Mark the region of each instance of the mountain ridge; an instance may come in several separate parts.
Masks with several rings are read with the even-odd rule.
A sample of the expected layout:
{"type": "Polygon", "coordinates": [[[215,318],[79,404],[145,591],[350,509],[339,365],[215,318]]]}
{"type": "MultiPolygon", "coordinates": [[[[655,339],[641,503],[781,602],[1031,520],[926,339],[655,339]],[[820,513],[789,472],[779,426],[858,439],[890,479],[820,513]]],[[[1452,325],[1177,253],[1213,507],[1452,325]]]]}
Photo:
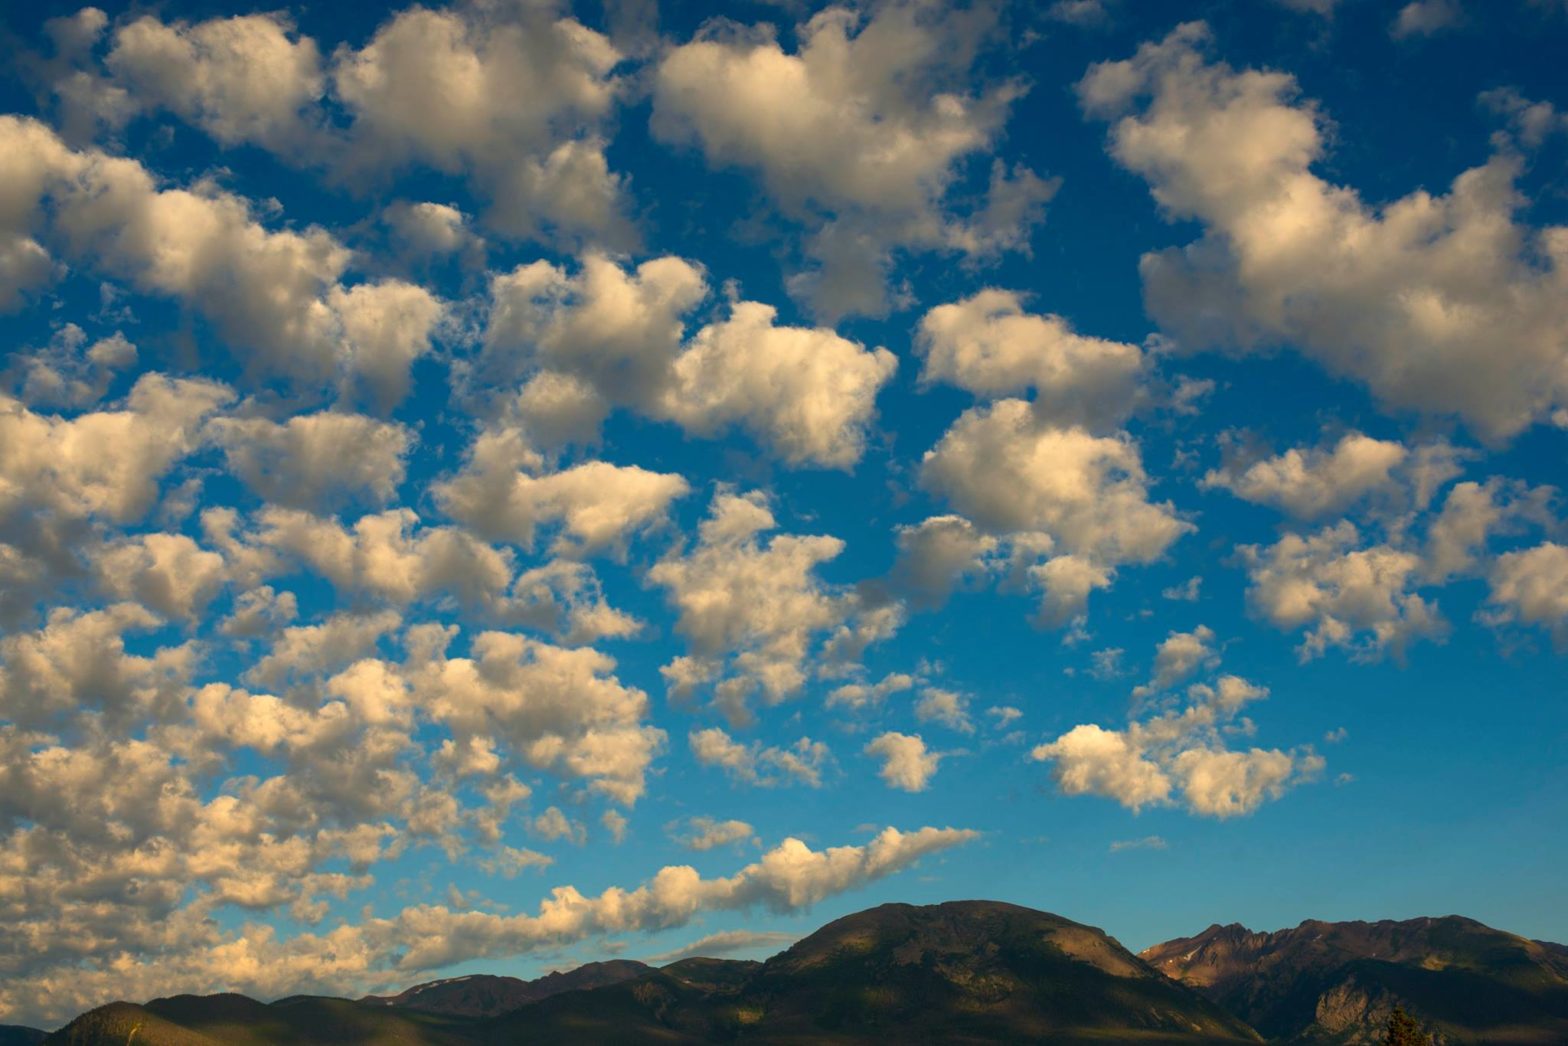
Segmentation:
{"type": "Polygon", "coordinates": [[[1540,1043],[1568,1041],[1568,947],[1507,934],[1461,916],[1337,923],[1308,919],[1291,929],[1258,933],[1239,923],[1222,924],[1133,953],[1100,929],[1005,901],[952,901],[933,905],[885,904],[833,920],[765,961],[691,957],[656,968],[627,959],[596,962],[529,981],[481,973],[422,982],[393,995],[352,1000],[303,995],[265,1004],[241,995],[173,996],[139,1004],[120,1002],[89,1011],[43,1041],[85,1046],[124,1042],[133,1029],[139,1046],[258,1046],[279,1042],[454,1046],[523,1041],[534,1043],[739,1041],[811,1043],[1047,1041],[1061,1043],[1279,1043],[1349,1046],[1380,1042],[1388,1011],[1401,1004],[1434,1032],[1438,1046],[1480,1042],[1540,1043]]]}

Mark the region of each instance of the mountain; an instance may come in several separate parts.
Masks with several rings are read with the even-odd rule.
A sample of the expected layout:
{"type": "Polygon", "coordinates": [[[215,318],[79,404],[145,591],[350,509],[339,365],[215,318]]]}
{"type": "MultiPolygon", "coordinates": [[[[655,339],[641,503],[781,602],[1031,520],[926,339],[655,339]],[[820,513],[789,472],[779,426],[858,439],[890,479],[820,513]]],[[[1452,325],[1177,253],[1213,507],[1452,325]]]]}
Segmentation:
{"type": "Polygon", "coordinates": [[[567,972],[554,972],[532,981],[507,976],[475,975],[433,981],[413,986],[394,996],[367,996],[362,1002],[456,1016],[481,1017],[496,1016],[564,992],[595,988],[636,978],[650,972],[653,968],[631,959],[589,963],[567,972]]]}
{"type": "Polygon", "coordinates": [[[972,901],[926,906],[886,905],[834,921],[761,965],[687,959],[637,980],[595,990],[561,995],[502,1019],[495,1028],[539,1043],[728,1041],[816,1043],[902,1042],[1247,1043],[1260,1041],[1250,1028],[1213,1004],[1160,975],[1103,932],[1059,917],[1010,904],[972,901]]]}
{"type": "Polygon", "coordinates": [[[1259,934],[1239,925],[1212,926],[1197,936],[1165,942],[1141,953],[1154,968],[1197,990],[1275,1041],[1308,1044],[1380,1044],[1389,1012],[1398,1004],[1418,1018],[1441,1044],[1568,1042],[1568,948],[1515,936],[1457,916],[1396,921],[1332,923],[1308,920],[1294,929],[1259,934]]]}
{"type": "Polygon", "coordinates": [[[45,1038],[47,1033],[40,1029],[16,1025],[0,1025],[0,1046],[35,1046],[45,1038]]]}
{"type": "Polygon", "coordinates": [[[352,1043],[427,1046],[504,1043],[688,1043],[738,1040],[757,1043],[982,1042],[1044,1040],[1056,1043],[1218,1044],[1259,1042],[1250,1028],[1203,997],[1158,973],[1101,931],[1049,914],[1007,904],[972,901],[929,906],[886,905],[835,921],[764,963],[692,958],[622,980],[634,964],[606,963],[529,983],[506,978],[462,978],[424,984],[387,999],[348,1000],[301,996],[266,1004],[237,995],[179,996],[138,1005],[118,1002],[89,1012],[45,1040],[75,1046],[120,1046],[133,1036],[137,1046],[251,1046],[264,1043],[352,1043]],[[485,991],[543,991],[547,996],[496,1016],[467,1011],[501,1005],[485,991]]]}

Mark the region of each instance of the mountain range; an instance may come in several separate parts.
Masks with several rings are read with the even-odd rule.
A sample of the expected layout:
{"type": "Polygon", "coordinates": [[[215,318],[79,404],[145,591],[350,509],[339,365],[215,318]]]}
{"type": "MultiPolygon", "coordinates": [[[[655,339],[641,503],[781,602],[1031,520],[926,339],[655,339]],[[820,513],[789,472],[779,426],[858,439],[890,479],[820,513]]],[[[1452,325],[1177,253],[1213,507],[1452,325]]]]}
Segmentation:
{"type": "Polygon", "coordinates": [[[0,1029],[0,1046],[25,1042],[178,1046],[344,1043],[462,1046],[496,1043],[698,1043],[1006,1042],[1188,1044],[1252,1043],[1357,1044],[1378,1042],[1396,1004],[1415,1015],[1440,1046],[1474,1043],[1568,1043],[1568,948],[1518,937],[1460,917],[1362,923],[1310,922],[1271,934],[1222,925],[1133,954],[1102,931],[1044,912],[1000,902],[962,901],[929,906],[885,905],[836,920],[764,962],[690,957],[658,968],[627,960],[596,963],[531,981],[485,974],[426,982],[395,995],[347,999],[300,995],[267,1004],[239,995],[178,996],[137,1004],[118,1002],[89,1011],[51,1035],[9,1039],[0,1029]]]}

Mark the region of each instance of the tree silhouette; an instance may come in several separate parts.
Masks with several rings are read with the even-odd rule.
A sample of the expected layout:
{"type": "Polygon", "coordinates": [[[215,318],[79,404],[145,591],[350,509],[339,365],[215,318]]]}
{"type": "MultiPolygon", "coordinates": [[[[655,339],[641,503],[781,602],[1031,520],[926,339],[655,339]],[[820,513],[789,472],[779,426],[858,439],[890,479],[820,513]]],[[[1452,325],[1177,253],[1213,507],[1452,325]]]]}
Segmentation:
{"type": "Polygon", "coordinates": [[[1390,1015],[1384,1042],[1385,1046],[1431,1046],[1432,1038],[1423,1032],[1418,1022],[1400,1007],[1396,1006],[1390,1015]]]}

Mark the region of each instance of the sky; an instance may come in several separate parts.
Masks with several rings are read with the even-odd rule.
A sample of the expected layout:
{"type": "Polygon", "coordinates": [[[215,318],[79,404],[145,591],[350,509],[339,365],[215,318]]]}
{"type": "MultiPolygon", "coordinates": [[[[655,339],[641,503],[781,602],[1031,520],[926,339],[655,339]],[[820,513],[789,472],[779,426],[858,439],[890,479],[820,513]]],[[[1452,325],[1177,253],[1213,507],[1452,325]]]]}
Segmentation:
{"type": "Polygon", "coordinates": [[[531,976],[596,958],[764,957],[832,918],[888,901],[1008,900],[1102,927],[1134,949],[1231,921],[1265,931],[1320,920],[1462,914],[1529,937],[1568,941],[1568,525],[1568,96],[1568,6],[1558,0],[1226,0],[724,5],[480,0],[448,6],[35,5],[0,15],[0,311],[0,1021],[53,1026],[98,1003],[188,992],[365,994],[475,971],[531,976]]]}

